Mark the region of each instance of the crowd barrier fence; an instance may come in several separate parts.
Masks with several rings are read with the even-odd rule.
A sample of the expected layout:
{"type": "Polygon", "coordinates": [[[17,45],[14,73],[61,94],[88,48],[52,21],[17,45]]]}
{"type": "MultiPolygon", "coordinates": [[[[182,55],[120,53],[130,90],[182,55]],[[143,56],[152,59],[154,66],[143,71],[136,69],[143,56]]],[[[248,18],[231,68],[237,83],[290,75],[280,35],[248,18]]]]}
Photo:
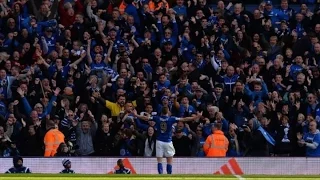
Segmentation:
{"type": "MultiPolygon", "coordinates": [[[[173,167],[173,174],[214,174],[237,175],[259,175],[263,174],[270,175],[316,175],[320,174],[319,168],[320,166],[320,158],[278,158],[274,157],[260,158],[248,158],[241,158],[174,158],[173,167]]],[[[72,164],[72,168],[76,173],[87,174],[109,174],[113,173],[114,169],[117,168],[116,163],[119,158],[86,157],[74,158],[70,158],[72,164]]],[[[58,173],[63,169],[62,162],[62,158],[24,158],[24,165],[30,168],[33,173],[58,173]]],[[[157,167],[156,158],[122,158],[126,167],[131,169],[133,174],[157,174],[157,167]]],[[[0,173],[3,173],[13,166],[12,158],[0,158],[0,173]]]]}

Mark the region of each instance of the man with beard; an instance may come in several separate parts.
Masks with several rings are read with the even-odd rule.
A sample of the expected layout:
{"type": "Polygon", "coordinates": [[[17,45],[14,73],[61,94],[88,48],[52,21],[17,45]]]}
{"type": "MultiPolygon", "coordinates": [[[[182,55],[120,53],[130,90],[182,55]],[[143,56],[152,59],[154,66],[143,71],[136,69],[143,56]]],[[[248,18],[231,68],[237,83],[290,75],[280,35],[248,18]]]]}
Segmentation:
{"type": "MultiPolygon", "coordinates": [[[[117,101],[115,103],[104,99],[101,97],[100,93],[96,92],[95,92],[91,95],[95,98],[101,103],[105,104],[105,105],[111,112],[111,116],[113,117],[117,117],[120,113],[120,112],[124,110],[124,106],[126,101],[126,97],[124,95],[120,95],[117,97],[117,101]]],[[[134,105],[135,106],[136,106],[135,102],[134,105]]]]}

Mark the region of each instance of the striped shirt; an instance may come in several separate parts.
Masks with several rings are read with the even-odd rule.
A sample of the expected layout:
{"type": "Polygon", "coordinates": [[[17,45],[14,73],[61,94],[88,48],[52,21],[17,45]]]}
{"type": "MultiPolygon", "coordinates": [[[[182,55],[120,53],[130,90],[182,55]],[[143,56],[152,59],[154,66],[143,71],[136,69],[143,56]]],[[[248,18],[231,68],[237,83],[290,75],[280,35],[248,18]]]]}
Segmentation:
{"type": "MultiPolygon", "coordinates": [[[[72,123],[69,119],[68,121],[68,118],[64,118],[61,122],[61,126],[65,128],[68,128],[69,129],[69,133],[70,133],[67,137],[68,140],[72,142],[76,142],[76,131],[74,130],[70,130],[73,128],[72,123]]],[[[78,121],[79,119],[79,117],[74,117],[76,118],[74,119],[78,121]]]]}

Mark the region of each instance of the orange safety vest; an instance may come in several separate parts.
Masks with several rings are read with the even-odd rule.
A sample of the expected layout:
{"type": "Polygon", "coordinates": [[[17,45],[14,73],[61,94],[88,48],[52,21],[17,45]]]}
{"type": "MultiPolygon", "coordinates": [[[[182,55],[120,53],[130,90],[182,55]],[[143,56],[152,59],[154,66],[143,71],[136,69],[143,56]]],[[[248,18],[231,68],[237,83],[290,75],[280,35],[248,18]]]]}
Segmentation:
{"type": "Polygon", "coordinates": [[[225,157],[228,149],[229,143],[228,139],[227,139],[222,131],[218,130],[217,129],[214,133],[207,137],[207,138],[203,146],[203,149],[206,154],[207,157],[225,157]]]}
{"type": "MultiPolygon", "coordinates": [[[[161,2],[159,2],[157,8],[156,5],[153,1],[150,0],[148,4],[149,6],[150,11],[154,12],[155,11],[159,10],[162,6],[163,3],[161,2]]],[[[169,8],[168,2],[165,7],[166,9],[167,12],[169,8]]]]}
{"type": "Polygon", "coordinates": [[[45,148],[45,152],[44,156],[47,157],[51,157],[55,156],[56,153],[58,148],[61,143],[64,143],[64,138],[65,138],[64,134],[57,129],[50,129],[45,135],[44,140],[45,148]]]}

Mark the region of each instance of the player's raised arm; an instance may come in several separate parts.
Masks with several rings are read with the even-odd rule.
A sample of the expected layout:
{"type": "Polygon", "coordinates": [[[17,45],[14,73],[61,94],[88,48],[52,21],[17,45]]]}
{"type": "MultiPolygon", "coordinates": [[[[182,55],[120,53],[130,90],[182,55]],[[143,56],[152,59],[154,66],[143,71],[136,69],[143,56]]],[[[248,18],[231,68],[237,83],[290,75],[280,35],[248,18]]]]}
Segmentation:
{"type": "Polygon", "coordinates": [[[186,121],[184,122],[188,121],[192,121],[198,119],[200,119],[202,117],[202,113],[204,112],[197,112],[197,115],[195,116],[190,117],[178,118],[178,121],[186,121]]]}
{"type": "Polygon", "coordinates": [[[133,113],[134,117],[136,117],[140,119],[145,121],[149,121],[150,119],[150,117],[142,115],[138,115],[136,110],[135,110],[131,113],[133,113]]]}

